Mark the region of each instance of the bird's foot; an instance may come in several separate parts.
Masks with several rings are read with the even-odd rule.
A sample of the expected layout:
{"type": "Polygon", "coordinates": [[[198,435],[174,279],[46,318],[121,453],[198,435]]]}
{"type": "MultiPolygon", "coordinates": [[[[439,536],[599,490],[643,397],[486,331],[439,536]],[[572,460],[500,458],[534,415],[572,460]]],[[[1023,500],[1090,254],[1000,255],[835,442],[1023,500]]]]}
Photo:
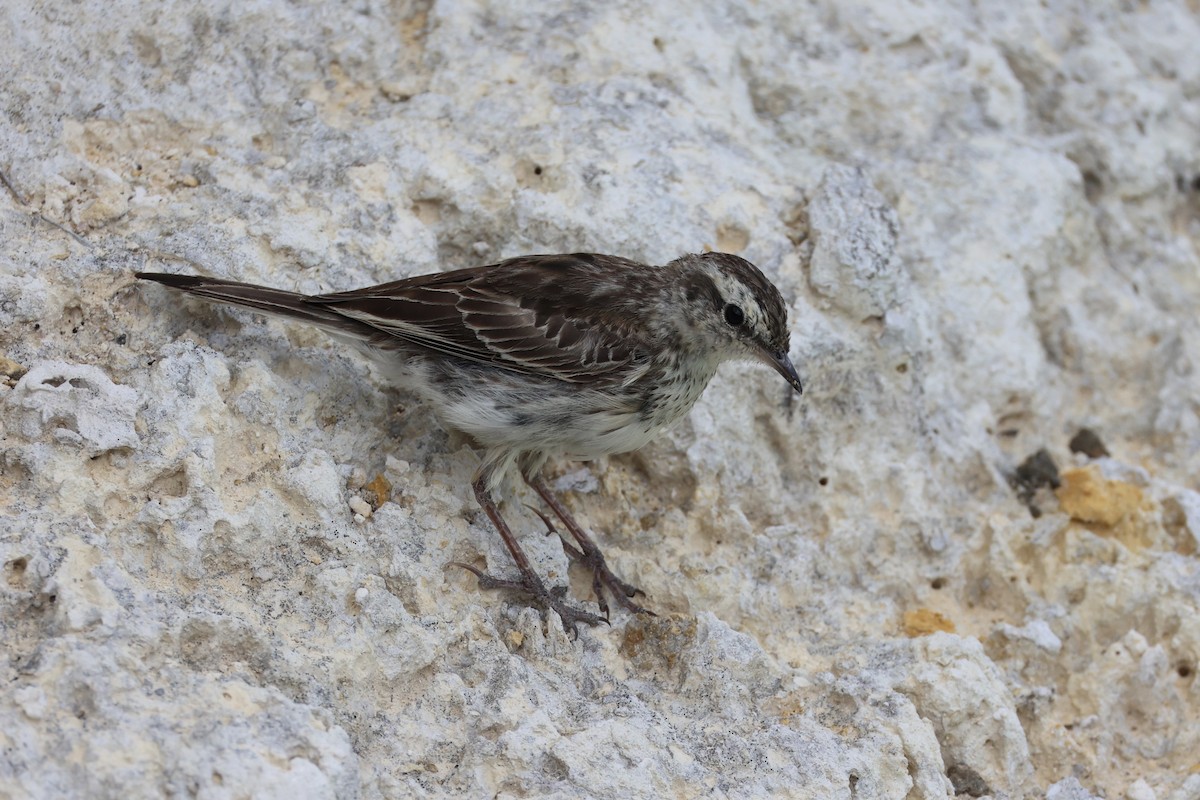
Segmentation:
{"type": "Polygon", "coordinates": [[[460,562],[451,562],[451,565],[466,569],[477,577],[479,589],[488,590],[505,590],[519,593],[528,596],[534,604],[548,610],[552,609],[560,618],[564,631],[573,638],[578,638],[578,625],[582,623],[591,626],[602,624],[609,624],[607,616],[601,617],[571,606],[565,602],[566,586],[548,589],[538,576],[531,571],[522,573],[519,579],[505,579],[494,577],[471,565],[460,562]]]}
{"type": "Polygon", "coordinates": [[[631,600],[638,595],[646,596],[644,591],[618,578],[609,568],[600,550],[587,538],[581,543],[573,544],[561,535],[548,517],[536,508],[530,507],[542,520],[547,527],[547,533],[558,536],[565,552],[572,561],[582,565],[592,573],[593,579],[592,589],[606,621],[609,616],[609,609],[605,597],[605,590],[624,608],[632,613],[658,616],[653,612],[631,600]]]}

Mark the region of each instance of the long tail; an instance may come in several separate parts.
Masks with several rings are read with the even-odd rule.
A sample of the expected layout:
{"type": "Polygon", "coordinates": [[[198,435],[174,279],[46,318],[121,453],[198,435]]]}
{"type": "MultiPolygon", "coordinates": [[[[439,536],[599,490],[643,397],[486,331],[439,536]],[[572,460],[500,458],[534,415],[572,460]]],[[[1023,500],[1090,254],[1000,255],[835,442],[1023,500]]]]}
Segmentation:
{"type": "Polygon", "coordinates": [[[243,306],[267,313],[302,321],[319,326],[329,331],[349,335],[355,338],[365,338],[373,332],[369,327],[330,310],[328,306],[310,303],[306,295],[261,286],[207,277],[159,273],[139,272],[137,278],[156,282],[208,300],[243,306]]]}

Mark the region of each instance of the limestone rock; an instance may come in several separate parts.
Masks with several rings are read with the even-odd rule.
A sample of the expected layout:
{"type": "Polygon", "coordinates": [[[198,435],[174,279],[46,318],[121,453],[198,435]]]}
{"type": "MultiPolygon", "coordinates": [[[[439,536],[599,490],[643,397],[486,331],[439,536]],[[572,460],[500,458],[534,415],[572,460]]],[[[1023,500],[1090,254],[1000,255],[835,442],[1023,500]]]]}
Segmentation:
{"type": "MultiPolygon", "coordinates": [[[[19,797],[395,797],[1200,798],[1200,317],[1200,23],[1193,3],[934,3],[532,4],[501,0],[212,3],[0,3],[6,38],[0,57],[0,605],[0,787],[19,797]],[[316,331],[186,299],[132,279],[136,270],[198,272],[310,292],[346,289],[533,252],[602,251],[656,263],[712,246],[759,263],[785,295],[804,396],[793,397],[769,369],[728,364],[687,419],[641,452],[590,464],[556,463],[549,479],[658,617],[613,619],[572,642],[555,622],[477,587],[457,561],[509,575],[510,559],[468,489],[478,455],[438,427],[431,409],[316,331]],[[1012,487],[1021,464],[1042,451],[1061,477],[1023,498],[1012,487]],[[1082,428],[1104,445],[1079,447],[1082,428]]],[[[503,508],[540,574],[587,605],[591,588],[516,489],[503,508]]]]}

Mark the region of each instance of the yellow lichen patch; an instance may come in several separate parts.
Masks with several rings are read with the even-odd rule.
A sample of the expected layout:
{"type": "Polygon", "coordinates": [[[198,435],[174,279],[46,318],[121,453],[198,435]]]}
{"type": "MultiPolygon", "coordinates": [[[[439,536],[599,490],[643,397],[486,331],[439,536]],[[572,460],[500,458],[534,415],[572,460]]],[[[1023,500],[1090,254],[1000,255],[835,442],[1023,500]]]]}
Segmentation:
{"type": "Polygon", "coordinates": [[[951,633],[956,631],[954,623],[948,618],[942,614],[927,608],[920,608],[904,612],[902,625],[905,635],[911,638],[928,635],[940,631],[951,633]]]}
{"type": "Polygon", "coordinates": [[[1073,518],[1084,523],[1095,523],[1110,527],[1116,525],[1128,515],[1143,505],[1143,494],[1140,488],[1126,482],[1104,479],[1095,467],[1089,466],[1084,468],[1068,469],[1062,473],[1062,484],[1057,492],[1061,508],[1073,518]]]}
{"type": "Polygon", "coordinates": [[[0,375],[7,379],[11,379],[14,384],[18,380],[28,371],[26,367],[4,356],[0,355],[0,375]]]}
{"type": "Polygon", "coordinates": [[[1132,549],[1142,549],[1151,543],[1153,531],[1147,529],[1150,522],[1143,512],[1149,508],[1150,502],[1140,488],[1128,482],[1104,478],[1095,466],[1064,470],[1061,477],[1062,483],[1056,492],[1062,510],[1078,522],[1085,524],[1096,533],[1116,539],[1132,549]]]}
{"type": "Polygon", "coordinates": [[[379,474],[363,488],[372,496],[367,498],[370,502],[373,508],[377,509],[391,498],[392,484],[381,474],[379,474]]]}

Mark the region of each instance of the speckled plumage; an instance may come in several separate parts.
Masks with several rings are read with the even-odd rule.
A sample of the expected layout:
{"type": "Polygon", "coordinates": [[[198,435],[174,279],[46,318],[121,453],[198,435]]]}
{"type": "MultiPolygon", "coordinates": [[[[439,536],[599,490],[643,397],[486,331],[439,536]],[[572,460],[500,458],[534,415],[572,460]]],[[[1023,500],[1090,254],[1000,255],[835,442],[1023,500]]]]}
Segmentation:
{"type": "Polygon", "coordinates": [[[349,292],[312,296],[204,277],[141,273],[137,275],[210,300],[235,304],[311,323],[352,344],[388,369],[395,379],[427,398],[445,425],[470,435],[483,449],[483,461],[474,486],[477,498],[502,535],[523,575],[520,581],[498,580],[474,570],[485,586],[524,590],[559,613],[568,628],[602,619],[569,606],[541,584],[491,499],[499,481],[514,469],[550,504],[580,546],[566,549],[592,566],[600,606],[607,614],[602,585],[630,610],[646,611],[628,599],[637,591],[612,576],[595,546],[552,496],[539,476],[547,458],[559,455],[582,460],[637,449],[690,410],[723,361],[736,358],[758,359],[772,365],[799,392],[800,384],[789,360],[786,309],[777,290],[754,265],[734,255],[709,253],[684,256],[660,268],[598,254],[525,256],[489,266],[415,277],[349,292]]]}

